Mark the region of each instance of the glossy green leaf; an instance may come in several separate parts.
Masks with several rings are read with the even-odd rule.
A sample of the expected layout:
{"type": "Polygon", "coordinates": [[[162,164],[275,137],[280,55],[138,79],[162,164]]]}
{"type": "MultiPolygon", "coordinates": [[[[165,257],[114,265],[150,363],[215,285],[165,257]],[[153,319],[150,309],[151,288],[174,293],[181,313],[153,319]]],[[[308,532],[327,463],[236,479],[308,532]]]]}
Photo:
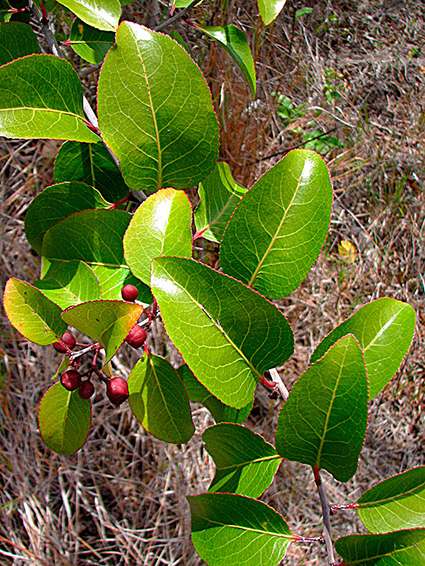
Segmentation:
{"type": "Polygon", "coordinates": [[[184,40],[182,36],[175,30],[168,30],[168,35],[182,47],[188,54],[190,56],[193,58],[193,54],[192,54],[190,49],[186,42],[184,40]]]}
{"type": "Polygon", "coordinates": [[[12,22],[0,25],[0,66],[5,64],[15,59],[36,53],[40,53],[40,49],[36,35],[30,26],[24,23],[18,22],[12,22]]]}
{"type": "Polygon", "coordinates": [[[156,257],[160,257],[166,255],[190,258],[192,254],[192,233],[191,229],[192,213],[190,201],[184,192],[168,188],[159,191],[151,196],[139,206],[131,221],[124,237],[124,252],[126,261],[133,274],[146,283],[150,283],[151,260],[156,257]]]}
{"type": "Polygon", "coordinates": [[[351,334],[340,340],[318,361],[307,369],[295,384],[280,413],[276,434],[276,450],[285,458],[307,464],[318,469],[323,468],[330,472],[336,479],[342,482],[348,481],[356,471],[358,458],[365,437],[367,422],[367,380],[362,352],[356,340],[351,334]]]}
{"type": "Polygon", "coordinates": [[[199,381],[214,395],[224,403],[241,409],[251,402],[257,382],[269,368],[277,366],[286,361],[293,351],[293,333],[286,319],[276,307],[260,295],[247,288],[241,283],[198,262],[181,258],[163,257],[152,261],[151,289],[159,304],[163,321],[168,334],[199,381]]]}
{"type": "Polygon", "coordinates": [[[85,444],[91,425],[91,405],[90,400],[82,399],[79,395],[78,390],[71,392],[65,389],[60,383],[57,383],[49,388],[43,397],[39,406],[38,413],[38,423],[41,436],[45,444],[52,450],[58,454],[65,455],[70,455],[75,453],[85,444]]]}
{"type": "Polygon", "coordinates": [[[60,4],[64,5],[86,24],[98,29],[113,32],[118,26],[121,13],[121,5],[119,0],[58,0],[60,4]]]}
{"type": "Polygon", "coordinates": [[[197,232],[194,238],[201,236],[211,241],[219,243],[230,218],[246,189],[239,185],[233,178],[229,167],[227,163],[218,162],[213,172],[200,184],[199,189],[200,203],[193,214],[197,232]]]}
{"type": "Polygon", "coordinates": [[[3,299],[4,308],[11,324],[17,330],[27,339],[39,345],[47,345],[56,342],[63,334],[67,330],[67,325],[61,320],[61,309],[51,301],[41,292],[30,284],[15,278],[12,278],[7,281],[4,292],[3,299]]]}
{"type": "Polygon", "coordinates": [[[182,380],[190,401],[200,403],[209,410],[216,423],[224,422],[231,423],[240,423],[244,422],[251,412],[253,404],[253,400],[241,409],[237,409],[224,404],[216,397],[211,394],[195,377],[187,365],[188,364],[184,364],[176,370],[182,380]]]}
{"type": "Polygon", "coordinates": [[[255,98],[256,90],[256,78],[255,65],[249,45],[245,34],[241,29],[231,24],[223,27],[207,27],[197,26],[202,32],[222,46],[239,67],[249,86],[251,92],[252,98],[255,98]]]}
{"type": "Polygon", "coordinates": [[[55,161],[54,174],[56,183],[68,181],[77,181],[85,183],[94,187],[102,194],[104,198],[110,202],[117,202],[124,198],[129,192],[129,188],[125,184],[118,167],[107,149],[103,143],[91,144],[86,144],[75,142],[65,142],[60,148],[55,161]]]}
{"type": "Polygon", "coordinates": [[[191,510],[192,524],[192,538],[195,549],[202,559],[210,566],[277,566],[284,557],[291,542],[297,538],[290,530],[283,517],[273,509],[263,502],[238,495],[217,493],[210,493],[192,497],[187,497],[191,510]]]}
{"type": "Polygon", "coordinates": [[[72,215],[57,223],[47,232],[43,241],[42,253],[43,257],[42,274],[45,274],[51,260],[58,260],[64,262],[71,260],[78,260],[83,261],[91,267],[101,283],[101,299],[120,299],[122,286],[126,284],[133,284],[139,289],[139,300],[145,303],[152,303],[152,298],[148,287],[140,281],[136,280],[125,263],[123,249],[123,238],[131,217],[129,213],[118,210],[86,210],[72,215]]]}
{"type": "Polygon", "coordinates": [[[354,535],[343,537],[337,540],[335,544],[336,551],[343,557],[343,566],[423,566],[425,563],[425,529],[412,529],[377,535],[354,535]]]}
{"type": "Polygon", "coordinates": [[[159,439],[164,441],[178,444],[187,442],[192,436],[195,429],[192,421],[189,401],[183,384],[178,374],[168,361],[161,357],[149,353],[143,356],[132,369],[128,380],[130,408],[138,420],[146,430],[159,439]]]}
{"type": "Polygon", "coordinates": [[[47,297],[56,304],[63,310],[71,306],[84,302],[100,299],[100,287],[98,279],[90,267],[82,261],[72,260],[66,263],[53,261],[51,262],[48,270],[42,279],[34,283],[34,286],[40,290],[47,297]]]}
{"type": "Polygon", "coordinates": [[[242,198],[228,225],[223,237],[220,253],[220,262],[225,272],[241,280],[267,297],[277,299],[290,294],[305,278],[319,254],[326,238],[329,227],[332,204],[332,189],[326,165],[319,155],[306,150],[293,150],[261,177],[255,184],[242,198]]]}
{"type": "Polygon", "coordinates": [[[55,56],[44,55],[31,55],[13,61],[0,68],[0,135],[10,138],[36,138],[67,139],[90,143],[99,141],[99,137],[86,126],[82,103],[83,96],[81,83],[76,72],[68,62],[55,56]]]}
{"type": "Polygon", "coordinates": [[[410,305],[390,298],[381,298],[362,307],[332,331],[317,347],[312,356],[311,361],[313,362],[320,358],[327,350],[333,344],[343,336],[350,333],[356,337],[363,349],[369,382],[369,399],[373,398],[382,390],[398,369],[411,344],[415,327],[415,311],[410,305]]]}
{"type": "Polygon", "coordinates": [[[110,301],[100,300],[80,304],[69,308],[62,313],[63,320],[68,324],[94,340],[99,342],[106,352],[104,365],[115,355],[130,330],[137,322],[143,311],[143,306],[136,304],[123,301],[110,301]]]}
{"type": "Polygon", "coordinates": [[[25,219],[25,230],[26,236],[31,246],[41,255],[42,249],[43,239],[47,231],[55,224],[59,221],[76,212],[89,209],[105,208],[110,205],[96,189],[83,183],[77,182],[66,182],[49,186],[36,196],[28,208],[25,219]]]}
{"type": "Polygon", "coordinates": [[[218,151],[218,123],[213,109],[210,92],[198,67],[181,47],[167,36],[130,22],[124,22],[119,27],[116,38],[117,43],[106,56],[100,76],[98,92],[98,107],[100,128],[105,141],[119,159],[125,181],[133,189],[151,192],[164,187],[184,188],[195,185],[209,174],[214,167],[218,151]]]}
{"type": "Polygon", "coordinates": [[[273,446],[266,442],[263,437],[255,433],[249,429],[237,424],[222,423],[206,429],[202,437],[207,451],[212,457],[216,466],[216,473],[208,492],[216,492],[235,493],[256,498],[260,496],[271,483],[282,459],[277,453],[273,446]]]}
{"type": "Polygon", "coordinates": [[[69,38],[66,44],[71,46],[74,51],[83,59],[93,64],[97,64],[102,62],[108,51],[115,42],[115,36],[113,32],[99,30],[86,24],[76,17],[72,25],[69,38]]]}
{"type": "Polygon", "coordinates": [[[273,22],[279,14],[283,8],[286,3],[286,0],[258,0],[258,5],[261,17],[263,21],[266,26],[273,22]]]}
{"type": "Polygon", "coordinates": [[[356,503],[355,507],[363,524],[371,533],[382,533],[400,529],[409,529],[419,527],[425,527],[425,466],[421,466],[389,478],[379,483],[364,493],[356,503]]]}

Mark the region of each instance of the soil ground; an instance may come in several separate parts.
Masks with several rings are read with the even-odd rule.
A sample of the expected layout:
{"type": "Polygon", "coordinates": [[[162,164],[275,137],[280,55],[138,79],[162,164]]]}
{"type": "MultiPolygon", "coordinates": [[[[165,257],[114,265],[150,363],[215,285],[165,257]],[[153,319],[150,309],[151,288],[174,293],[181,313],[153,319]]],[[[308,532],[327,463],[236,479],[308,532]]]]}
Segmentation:
{"type": "MultiPolygon", "coordinates": [[[[253,102],[239,71],[226,61],[220,48],[206,44],[199,34],[180,23],[178,29],[198,57],[211,86],[222,128],[221,158],[228,162],[236,178],[247,187],[291,148],[301,146],[321,152],[334,179],[335,199],[331,227],[326,246],[307,279],[291,296],[280,303],[295,332],[296,352],[280,372],[289,388],[307,366],[309,357],[320,340],[357,307],[383,295],[408,302],[417,310],[417,328],[412,348],[392,381],[372,403],[367,437],[356,476],[343,486],[326,476],[326,486],[331,503],[352,502],[367,488],[390,475],[425,463],[424,388],[425,195],[424,182],[425,21],[422,1],[289,0],[276,22],[264,31],[254,2],[231,2],[224,13],[216,2],[206,2],[194,12],[210,25],[238,24],[248,33],[257,59],[257,96],[253,102]],[[341,247],[343,239],[353,245],[347,258],[341,247]],[[300,8],[313,8],[309,13],[295,17],[300,8]]],[[[205,492],[215,469],[202,447],[201,434],[213,421],[205,408],[195,406],[196,434],[186,446],[165,445],[143,431],[125,406],[115,411],[100,394],[93,405],[93,427],[86,445],[72,457],[58,457],[42,444],[37,427],[36,408],[60,360],[54,350],[30,344],[14,331],[1,313],[0,420],[0,563],[13,566],[168,565],[200,566],[203,562],[194,552],[190,537],[190,517],[185,495],[205,492]]],[[[1,140],[0,144],[1,288],[11,275],[31,282],[38,279],[39,259],[29,248],[23,232],[25,213],[34,195],[53,182],[52,165],[58,142],[1,140]]],[[[307,536],[321,535],[320,507],[309,468],[285,461],[263,498],[286,517],[293,532],[307,536]]],[[[247,425],[272,441],[279,405],[260,390],[247,425]]],[[[293,545],[282,564],[294,566],[326,564],[326,557],[320,545],[293,545]]],[[[353,512],[345,511],[333,518],[333,537],[363,530],[353,512]]],[[[144,1],[124,8],[131,19],[142,22],[148,9],[144,1]]],[[[121,356],[117,370],[126,375],[138,356],[127,349],[121,356]]],[[[158,348],[163,337],[159,326],[153,336],[158,348]]],[[[167,350],[173,364],[180,361],[170,345],[167,350]]],[[[88,95],[95,93],[92,77],[86,81],[88,95]]]]}

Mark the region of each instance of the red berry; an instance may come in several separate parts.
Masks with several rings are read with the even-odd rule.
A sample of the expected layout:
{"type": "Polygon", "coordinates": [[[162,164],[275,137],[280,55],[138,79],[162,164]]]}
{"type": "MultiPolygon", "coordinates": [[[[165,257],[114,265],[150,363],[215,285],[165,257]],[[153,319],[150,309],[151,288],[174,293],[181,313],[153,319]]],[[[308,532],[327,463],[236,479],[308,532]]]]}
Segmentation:
{"type": "Polygon", "coordinates": [[[128,344],[134,348],[139,348],[145,342],[147,335],[145,330],[136,324],[129,332],[125,340],[128,344]]]}
{"type": "Polygon", "coordinates": [[[79,394],[82,399],[89,399],[94,393],[95,389],[91,381],[89,380],[84,380],[79,387],[79,394]]]}
{"type": "Polygon", "coordinates": [[[128,399],[129,394],[128,389],[127,381],[120,377],[115,377],[110,380],[107,385],[107,395],[111,402],[115,405],[119,405],[128,399]]]}
{"type": "Polygon", "coordinates": [[[76,370],[71,369],[64,373],[61,378],[61,383],[65,389],[69,391],[73,391],[79,388],[81,384],[81,373],[76,370]]]}
{"type": "Polygon", "coordinates": [[[57,342],[53,343],[53,348],[60,353],[66,353],[67,349],[68,348],[72,350],[75,346],[76,344],[76,339],[70,332],[66,331],[61,338],[62,342],[57,342]]]}
{"type": "Polygon", "coordinates": [[[134,302],[137,298],[139,293],[138,292],[137,288],[134,286],[129,284],[124,286],[121,291],[122,297],[125,301],[134,302]]]}

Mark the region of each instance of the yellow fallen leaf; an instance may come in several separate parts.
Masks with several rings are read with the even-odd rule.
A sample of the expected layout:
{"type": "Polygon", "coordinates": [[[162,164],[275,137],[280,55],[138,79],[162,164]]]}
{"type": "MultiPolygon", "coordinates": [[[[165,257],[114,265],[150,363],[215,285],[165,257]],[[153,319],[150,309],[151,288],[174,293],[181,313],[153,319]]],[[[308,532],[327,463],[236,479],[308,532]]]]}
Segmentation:
{"type": "Polygon", "coordinates": [[[343,240],[338,244],[338,252],[341,259],[346,263],[350,264],[356,262],[357,251],[355,245],[349,241],[343,240]]]}

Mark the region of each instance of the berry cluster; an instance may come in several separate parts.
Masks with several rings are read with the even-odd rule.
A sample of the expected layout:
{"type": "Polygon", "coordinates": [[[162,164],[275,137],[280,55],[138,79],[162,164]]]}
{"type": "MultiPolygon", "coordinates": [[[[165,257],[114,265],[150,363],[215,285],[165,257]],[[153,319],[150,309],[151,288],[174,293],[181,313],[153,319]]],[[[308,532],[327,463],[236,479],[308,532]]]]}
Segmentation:
{"type": "MultiPolygon", "coordinates": [[[[110,378],[103,374],[96,366],[99,353],[101,347],[97,342],[88,346],[81,344],[77,344],[75,337],[67,330],[59,341],[54,343],[53,346],[57,352],[68,355],[70,360],[71,369],[62,374],[60,381],[63,387],[69,391],[73,391],[77,390],[81,398],[88,399],[92,397],[95,391],[95,388],[91,380],[93,373],[106,384],[106,393],[111,403],[117,406],[120,405],[127,400],[129,395],[127,381],[121,377],[116,377],[110,378]],[[82,374],[78,369],[79,365],[79,359],[84,353],[94,352],[92,364],[89,370],[82,374]],[[84,346],[84,348],[78,352],[71,351],[77,346],[84,346]]],[[[136,324],[128,333],[124,341],[132,347],[137,349],[144,345],[147,337],[147,333],[145,329],[136,324]]],[[[125,285],[121,291],[122,299],[128,302],[135,302],[138,296],[138,291],[136,287],[132,285],[125,285]]],[[[148,317],[144,324],[148,330],[156,313],[156,304],[155,302],[152,311],[147,310],[145,313],[148,317]]]]}

